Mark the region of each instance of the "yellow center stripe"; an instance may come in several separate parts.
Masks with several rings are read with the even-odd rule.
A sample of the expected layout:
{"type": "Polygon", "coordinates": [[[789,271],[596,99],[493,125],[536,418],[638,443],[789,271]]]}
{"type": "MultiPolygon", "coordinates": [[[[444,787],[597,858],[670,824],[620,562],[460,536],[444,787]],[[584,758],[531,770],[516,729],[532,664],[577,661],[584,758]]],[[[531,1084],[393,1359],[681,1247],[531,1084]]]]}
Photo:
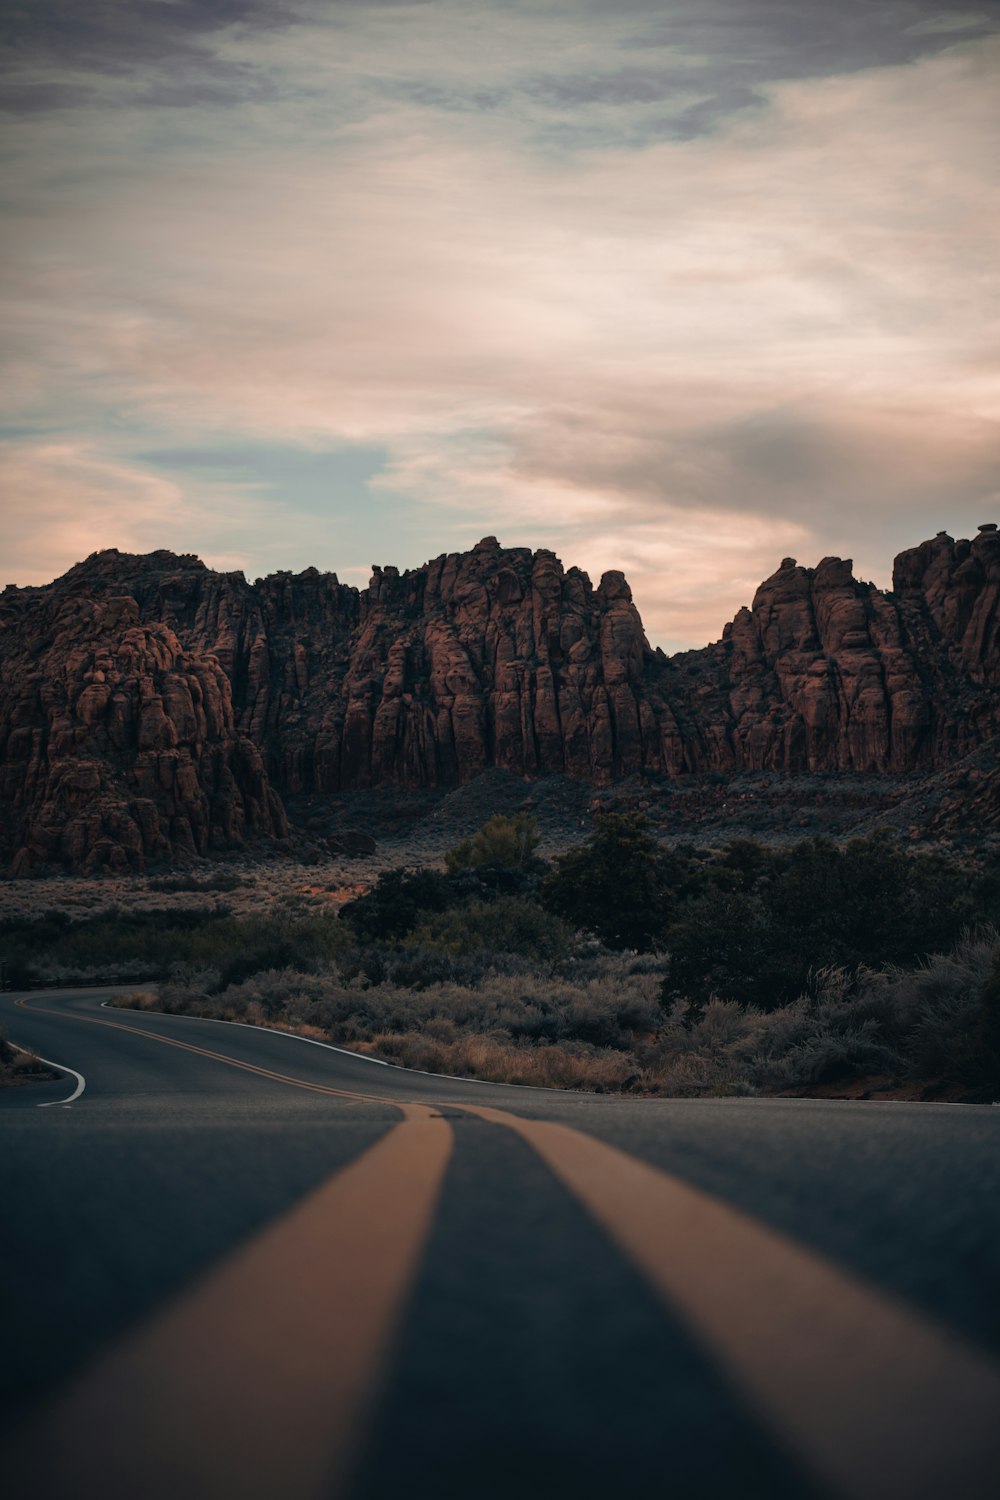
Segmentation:
{"type": "MultiPolygon", "coordinates": [[[[435,1210],[452,1138],[446,1122],[426,1107],[314,1084],[122,1022],[79,1016],[80,1020],[133,1033],[281,1083],[349,1100],[387,1103],[404,1113],[405,1122],[212,1276],[181,1305],[99,1367],[41,1430],[48,1463],[62,1450],[113,1500],[140,1493],[157,1500],[183,1492],[194,1500],[237,1493],[252,1500],[278,1493],[300,1500],[340,1493],[360,1449],[360,1431],[376,1397],[389,1346],[435,1210]]],[[[456,1107],[517,1132],[584,1206],[693,1334],[792,1457],[841,1500],[993,1500],[1000,1463],[1000,1372],[993,1362],[928,1320],[723,1202],[580,1131],[475,1104],[456,1107]]]]}
{"type": "Polygon", "coordinates": [[[406,1119],[282,1219],[217,1268],[187,1296],[96,1364],[67,1397],[43,1413],[5,1453],[4,1470],[13,1495],[98,1494],[108,1500],[224,1500],[329,1499],[344,1492],[360,1455],[435,1211],[452,1145],[452,1129],[442,1117],[419,1105],[400,1105],[406,1119]]]}
{"type": "Polygon", "coordinates": [[[623,1152],[566,1126],[526,1119],[487,1107],[463,1105],[462,1109],[515,1131],[538,1153],[700,1341],[769,1428],[820,1481],[848,1500],[995,1500],[1000,1463],[1000,1372],[995,1364],[923,1317],[859,1282],[821,1258],[720,1201],[623,1152]]]}
{"type": "MultiPolygon", "coordinates": [[[[353,1101],[396,1104],[383,1097],[338,1089],[293,1077],[205,1048],[173,1038],[167,1038],[154,1031],[107,1019],[73,1013],[70,1019],[129,1033],[207,1058],[264,1078],[309,1091],[353,1101]]],[[[40,1006],[25,1006],[32,1011],[66,1020],[67,1014],[40,1006]]],[[[18,1000],[14,1004],[25,1005],[24,1000],[18,1000]]],[[[263,1034],[267,1034],[266,1028],[260,1028],[263,1034]]]]}

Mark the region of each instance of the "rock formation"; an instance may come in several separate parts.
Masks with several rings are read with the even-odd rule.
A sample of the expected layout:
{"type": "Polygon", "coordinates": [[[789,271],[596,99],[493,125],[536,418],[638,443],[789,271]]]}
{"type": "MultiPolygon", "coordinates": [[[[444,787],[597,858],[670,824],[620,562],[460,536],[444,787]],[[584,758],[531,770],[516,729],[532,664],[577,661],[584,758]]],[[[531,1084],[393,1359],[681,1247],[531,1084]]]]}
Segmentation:
{"type": "Polygon", "coordinates": [[[48,865],[65,865],[84,871],[141,869],[149,858],[200,855],[241,844],[248,832],[287,835],[284,808],[270,787],[257,746],[236,731],[229,680],[215,656],[186,650],[166,623],[142,618],[138,601],[129,594],[55,587],[49,590],[7,590],[2,597],[0,647],[3,691],[0,706],[0,797],[4,806],[5,852],[15,875],[48,865]]]}
{"type": "Polygon", "coordinates": [[[362,592],[314,569],[248,582],[241,573],[217,574],[191,555],[96,553],[47,588],[8,588],[0,598],[0,788],[4,809],[2,858],[20,872],[59,864],[87,870],[141,868],[147,860],[208,852],[288,832],[279,792],[322,793],[387,785],[427,788],[467,781],[492,765],[529,777],[557,773],[600,785],[636,771],[681,776],[713,771],[922,771],[944,767],[1000,731],[1000,532],[989,524],[970,542],[939,535],[897,558],[892,593],[854,579],[851,562],[827,557],[814,570],[787,559],[712,646],[670,657],[649,647],[624,576],[607,572],[598,585],[545,550],[504,549],[492,538],[408,572],[378,567],[362,592]]]}

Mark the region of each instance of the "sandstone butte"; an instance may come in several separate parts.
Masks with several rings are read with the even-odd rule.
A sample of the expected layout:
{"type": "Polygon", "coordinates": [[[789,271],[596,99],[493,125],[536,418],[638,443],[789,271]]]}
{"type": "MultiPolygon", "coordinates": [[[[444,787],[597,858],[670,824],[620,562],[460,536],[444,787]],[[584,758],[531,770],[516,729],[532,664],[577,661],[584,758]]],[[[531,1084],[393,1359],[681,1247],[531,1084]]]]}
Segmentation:
{"type": "Polygon", "coordinates": [[[786,558],[713,645],[669,657],[650,648],[624,576],[609,571],[598,584],[548,551],[501,547],[494,537],[416,569],[375,568],[369,587],[360,591],[312,568],[248,583],[242,573],[213,572],[193,555],[96,553],[47,587],[8,587],[0,596],[0,794],[4,811],[0,859],[12,875],[58,868],[123,871],[288,835],[282,793],[325,793],[386,785],[420,788],[457,784],[496,766],[526,777],[559,774],[601,785],[634,773],[679,777],[754,769],[787,772],[921,772],[947,766],[1000,732],[1000,535],[991,523],[970,542],[942,534],[897,557],[891,593],[854,579],[851,562],[830,556],[811,569],[786,558]]]}

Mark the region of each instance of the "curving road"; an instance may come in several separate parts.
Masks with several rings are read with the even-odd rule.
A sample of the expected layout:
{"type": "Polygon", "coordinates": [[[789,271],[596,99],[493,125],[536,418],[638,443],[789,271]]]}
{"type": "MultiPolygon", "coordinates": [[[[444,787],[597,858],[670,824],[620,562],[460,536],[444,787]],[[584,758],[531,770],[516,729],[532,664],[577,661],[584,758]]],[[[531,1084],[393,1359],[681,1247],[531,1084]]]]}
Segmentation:
{"type": "Polygon", "coordinates": [[[16,1496],[190,1497],[488,1500],[501,1496],[848,1497],[852,1500],[928,1500],[995,1495],[1000,1445],[1000,1108],[769,1100],[637,1101],[490,1085],[412,1074],[276,1032],[103,1008],[108,992],[66,991],[0,997],[0,1016],[12,1040],[69,1070],[62,1081],[0,1092],[0,1265],[5,1493],[16,1496]]]}

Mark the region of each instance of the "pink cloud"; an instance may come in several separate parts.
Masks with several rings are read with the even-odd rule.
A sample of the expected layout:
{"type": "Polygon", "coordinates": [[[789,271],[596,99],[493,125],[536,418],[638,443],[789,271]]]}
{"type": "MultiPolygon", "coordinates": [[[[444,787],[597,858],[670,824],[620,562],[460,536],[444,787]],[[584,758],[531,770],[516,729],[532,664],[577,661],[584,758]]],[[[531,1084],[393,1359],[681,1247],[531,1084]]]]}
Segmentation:
{"type": "MultiPolygon", "coordinates": [[[[591,570],[626,565],[652,634],[695,643],[717,631],[786,548],[811,559],[847,548],[866,559],[906,530],[990,504],[997,485],[995,166],[1000,144],[994,89],[1000,41],[958,46],[920,63],[773,86],[765,104],[696,139],[543,154],[506,121],[444,117],[394,99],[332,125],[320,103],[167,116],[118,108],[81,126],[73,115],[16,125],[4,298],[11,315],[13,410],[21,421],[47,416],[74,436],[68,449],[19,446],[11,476],[9,569],[51,576],[76,549],[135,536],[231,556],[247,552],[245,515],[253,518],[255,553],[274,535],[308,553],[309,518],[270,513],[252,491],[204,519],[196,492],[147,472],[121,448],[129,424],[187,441],[199,433],[304,445],[381,444],[391,456],[381,485],[429,513],[454,518],[456,538],[502,530],[506,541],[551,545],[591,570]]],[[[296,32],[270,41],[272,72],[335,82],[382,55],[377,33],[355,39],[345,58],[296,32]]],[[[482,69],[506,67],[519,40],[501,28],[482,69]]],[[[468,70],[472,40],[463,31],[441,66],[468,70]]],[[[229,46],[241,57],[264,43],[235,35],[229,46]]]]}

